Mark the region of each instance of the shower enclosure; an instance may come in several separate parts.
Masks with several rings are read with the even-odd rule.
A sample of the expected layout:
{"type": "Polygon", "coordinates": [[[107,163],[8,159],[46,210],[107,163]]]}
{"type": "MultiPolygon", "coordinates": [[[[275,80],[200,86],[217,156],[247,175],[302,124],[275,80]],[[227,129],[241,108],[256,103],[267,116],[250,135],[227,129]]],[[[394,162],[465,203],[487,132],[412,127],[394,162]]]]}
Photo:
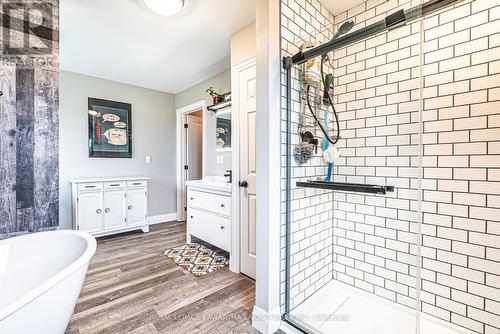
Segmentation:
{"type": "MultiPolygon", "coordinates": [[[[500,334],[500,0],[383,0],[353,1],[353,7],[344,12],[336,10],[335,0],[281,0],[281,31],[283,63],[282,88],[283,149],[282,302],[283,320],[304,333],[346,334],[465,333],[500,334]],[[323,72],[333,74],[332,99],[339,120],[340,138],[335,145],[341,155],[334,160],[331,182],[324,182],[328,172],[323,152],[321,123],[334,138],[335,116],[331,107],[305,90],[304,77],[307,61],[326,54],[329,60],[323,72]],[[354,21],[354,27],[345,35],[333,38],[346,21],[354,21]],[[313,40],[321,46],[301,50],[300,46],[313,40]],[[305,134],[311,132],[316,142],[305,134]],[[312,113],[307,107],[313,101],[312,113]]],[[[323,96],[324,85],[321,81],[318,95],[323,96]]]]}

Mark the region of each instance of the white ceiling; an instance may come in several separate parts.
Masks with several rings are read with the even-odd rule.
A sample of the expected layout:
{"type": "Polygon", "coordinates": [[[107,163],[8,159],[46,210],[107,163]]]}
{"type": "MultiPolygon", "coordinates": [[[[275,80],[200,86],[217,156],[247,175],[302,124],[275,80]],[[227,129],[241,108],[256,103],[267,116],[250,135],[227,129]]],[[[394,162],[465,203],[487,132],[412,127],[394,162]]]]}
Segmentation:
{"type": "Polygon", "coordinates": [[[61,69],[171,93],[177,93],[209,78],[230,67],[230,36],[255,20],[255,0],[186,0],[186,7],[180,16],[164,17],[151,12],[144,7],[142,0],[60,0],[60,41],[61,69]]]}
{"type": "Polygon", "coordinates": [[[336,15],[348,10],[362,3],[364,1],[362,0],[320,0],[321,3],[334,15],[336,15]]]}

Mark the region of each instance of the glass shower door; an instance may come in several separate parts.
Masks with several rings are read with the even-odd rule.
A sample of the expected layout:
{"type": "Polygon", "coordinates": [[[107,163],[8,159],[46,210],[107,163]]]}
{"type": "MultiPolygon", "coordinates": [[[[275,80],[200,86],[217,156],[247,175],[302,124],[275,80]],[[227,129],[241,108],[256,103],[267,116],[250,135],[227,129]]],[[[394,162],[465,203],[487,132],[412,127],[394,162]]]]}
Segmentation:
{"type": "MultiPolygon", "coordinates": [[[[321,100],[317,101],[304,86],[304,67],[296,64],[291,68],[289,81],[284,83],[284,88],[291,87],[290,99],[283,109],[284,120],[288,119],[290,164],[283,183],[289,186],[287,210],[285,275],[285,318],[302,331],[313,333],[373,333],[388,334],[415,333],[418,329],[419,279],[420,187],[421,141],[421,23],[416,21],[348,43],[328,53],[329,62],[324,64],[325,72],[333,74],[333,101],[340,125],[340,139],[334,146],[341,155],[333,160],[332,184],[319,184],[327,178],[328,168],[325,159],[324,135],[317,123],[323,124],[330,129],[335,128],[335,116],[332,108],[321,100]],[[310,158],[304,161],[302,149],[306,131],[319,141],[310,158]]],[[[355,33],[387,17],[398,10],[412,8],[416,2],[368,2],[337,15],[329,15],[323,5],[300,1],[282,3],[283,45],[285,55],[295,54],[299,45],[312,39],[326,44],[347,21],[353,21],[354,26],[350,33],[355,33]],[[296,28],[297,12],[310,19],[310,25],[296,28]]],[[[419,16],[415,9],[411,14],[419,16]]]]}
{"type": "Polygon", "coordinates": [[[500,333],[500,85],[500,2],[483,0],[461,1],[436,0],[420,1],[366,1],[344,12],[329,12],[328,2],[309,0],[282,0],[282,41],[285,69],[283,77],[284,203],[283,236],[283,311],[285,321],[304,332],[344,334],[359,333],[437,333],[442,334],[471,333],[500,333]],[[325,72],[333,75],[331,91],[340,126],[340,139],[333,145],[340,153],[340,158],[328,150],[320,124],[329,129],[332,139],[337,133],[333,109],[324,102],[323,88],[306,89],[312,80],[304,80],[304,62],[325,53],[329,52],[325,72]],[[334,34],[352,19],[354,26],[348,35],[333,42],[334,34]],[[323,45],[301,53],[298,47],[313,40],[323,45]],[[328,183],[324,181],[329,173],[326,162],[332,155],[334,172],[328,183]],[[402,24],[401,8],[407,9],[404,16],[415,18],[402,24]]]}

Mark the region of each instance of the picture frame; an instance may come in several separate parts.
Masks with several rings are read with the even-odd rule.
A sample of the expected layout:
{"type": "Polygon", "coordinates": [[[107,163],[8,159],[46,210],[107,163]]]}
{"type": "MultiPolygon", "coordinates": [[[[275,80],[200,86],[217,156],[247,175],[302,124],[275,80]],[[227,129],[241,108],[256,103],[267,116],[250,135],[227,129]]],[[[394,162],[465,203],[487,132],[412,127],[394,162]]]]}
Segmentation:
{"type": "Polygon", "coordinates": [[[89,157],[94,158],[132,158],[132,108],[131,104],[89,97],[88,100],[88,139],[89,157]]]}

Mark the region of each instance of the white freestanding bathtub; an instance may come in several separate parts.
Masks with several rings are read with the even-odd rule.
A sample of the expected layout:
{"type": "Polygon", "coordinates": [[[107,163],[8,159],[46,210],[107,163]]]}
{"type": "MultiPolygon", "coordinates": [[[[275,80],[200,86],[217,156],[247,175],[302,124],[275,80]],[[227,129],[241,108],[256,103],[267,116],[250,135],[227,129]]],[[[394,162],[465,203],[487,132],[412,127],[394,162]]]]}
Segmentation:
{"type": "Polygon", "coordinates": [[[85,232],[67,231],[55,231],[29,234],[0,241],[0,334],[60,334],[64,333],[73,311],[85,277],[89,263],[96,250],[96,239],[85,232]]]}

